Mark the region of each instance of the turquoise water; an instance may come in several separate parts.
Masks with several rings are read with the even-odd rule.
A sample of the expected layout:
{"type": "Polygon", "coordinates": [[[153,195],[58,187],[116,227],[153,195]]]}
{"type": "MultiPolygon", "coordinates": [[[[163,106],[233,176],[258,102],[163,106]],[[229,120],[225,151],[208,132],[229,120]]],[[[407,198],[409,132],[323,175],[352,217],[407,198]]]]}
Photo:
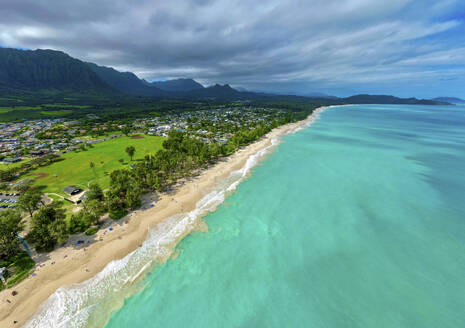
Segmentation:
{"type": "Polygon", "coordinates": [[[465,108],[449,107],[365,105],[333,108],[326,111],[314,125],[293,135],[284,137],[283,142],[217,210],[205,218],[209,228],[209,232],[189,234],[178,246],[179,256],[152,271],[143,282],[145,288],[125,301],[124,306],[112,315],[106,328],[129,327],[433,327],[464,327],[465,316],[465,108]]]}

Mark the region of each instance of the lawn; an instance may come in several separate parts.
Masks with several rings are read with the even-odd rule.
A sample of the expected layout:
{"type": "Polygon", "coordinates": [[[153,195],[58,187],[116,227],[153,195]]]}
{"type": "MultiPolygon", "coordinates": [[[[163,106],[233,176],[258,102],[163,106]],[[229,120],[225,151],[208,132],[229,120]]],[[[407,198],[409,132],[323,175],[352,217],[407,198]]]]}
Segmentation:
{"type": "Polygon", "coordinates": [[[15,167],[18,167],[27,162],[31,160],[29,159],[24,159],[19,162],[7,164],[0,164],[0,169],[2,170],[6,170],[11,169],[15,167]]]}
{"type": "Polygon", "coordinates": [[[51,116],[64,116],[72,114],[74,112],[71,110],[53,110],[51,111],[41,111],[40,113],[44,115],[51,116]]]}
{"type": "Polygon", "coordinates": [[[165,138],[154,136],[140,136],[143,138],[133,139],[135,137],[121,137],[95,144],[93,148],[77,152],[72,151],[61,156],[63,160],[52,164],[46,167],[35,170],[29,173],[25,178],[36,178],[34,184],[39,186],[44,186],[44,192],[55,193],[60,194],[64,196],[63,190],[66,186],[73,185],[83,188],[87,187],[89,182],[98,182],[105,190],[109,185],[109,175],[113,170],[128,167],[131,163],[130,159],[125,150],[127,146],[134,146],[136,150],[134,160],[134,162],[148,154],[153,154],[162,148],[162,143],[165,138]],[[92,161],[94,164],[94,168],[89,167],[92,161]],[[123,159],[123,164],[118,160],[123,159]]]}
{"type": "Polygon", "coordinates": [[[61,104],[45,104],[41,106],[44,107],[61,108],[78,108],[83,109],[90,108],[90,106],[86,105],[79,105],[61,104]]]}
{"type": "Polygon", "coordinates": [[[1,100],[12,101],[18,102],[22,102],[24,101],[16,98],[0,97],[0,102],[1,100]]]}
{"type": "Polygon", "coordinates": [[[35,119],[48,118],[59,118],[69,116],[80,110],[80,109],[84,110],[90,108],[90,106],[84,105],[55,104],[54,104],[43,104],[45,105],[31,106],[0,106],[0,122],[19,121],[26,119],[30,119],[31,120],[35,119]]]}
{"type": "Polygon", "coordinates": [[[93,135],[95,136],[88,135],[84,136],[80,136],[79,139],[84,140],[88,140],[88,141],[101,139],[113,136],[114,135],[122,134],[121,133],[121,131],[110,131],[112,132],[107,132],[101,135],[93,135]]]}
{"type": "Polygon", "coordinates": [[[7,112],[15,110],[21,110],[25,111],[30,110],[37,110],[42,108],[39,106],[13,106],[11,107],[0,107],[0,112],[7,112]]]}

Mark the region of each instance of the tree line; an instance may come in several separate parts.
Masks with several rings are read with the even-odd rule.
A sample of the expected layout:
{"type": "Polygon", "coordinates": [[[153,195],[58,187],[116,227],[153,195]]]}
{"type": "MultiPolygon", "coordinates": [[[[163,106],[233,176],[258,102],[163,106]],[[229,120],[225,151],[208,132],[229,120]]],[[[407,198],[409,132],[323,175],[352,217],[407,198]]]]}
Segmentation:
{"type": "MultiPolygon", "coordinates": [[[[152,191],[164,192],[174,185],[180,179],[185,178],[198,174],[200,170],[233,153],[239,148],[252,143],[266,134],[276,127],[297,120],[296,116],[291,113],[269,122],[260,123],[252,129],[246,128],[241,128],[225,143],[206,143],[181,131],[172,131],[163,143],[163,148],[153,155],[148,155],[135,163],[129,168],[115,170],[110,175],[110,185],[105,193],[97,183],[90,184],[80,211],[72,214],[67,221],[62,202],[56,201],[49,204],[44,204],[44,197],[39,189],[30,187],[21,194],[19,198],[20,210],[10,209],[0,212],[0,259],[9,258],[20,252],[20,245],[17,236],[23,232],[25,227],[23,213],[30,217],[29,228],[26,240],[34,245],[35,249],[39,251],[49,251],[67,240],[69,235],[80,232],[92,233],[97,231],[101,217],[107,212],[112,219],[119,219],[125,216],[129,210],[134,210],[141,206],[143,194],[152,191]]],[[[131,146],[125,149],[132,160],[136,149],[131,146]]],[[[53,157],[45,160],[54,160],[53,157]]]]}
{"type": "Polygon", "coordinates": [[[0,170],[0,181],[4,182],[9,181],[21,175],[40,167],[47,166],[57,161],[61,160],[59,156],[55,154],[49,154],[33,159],[18,166],[6,169],[7,170],[0,170]]]}

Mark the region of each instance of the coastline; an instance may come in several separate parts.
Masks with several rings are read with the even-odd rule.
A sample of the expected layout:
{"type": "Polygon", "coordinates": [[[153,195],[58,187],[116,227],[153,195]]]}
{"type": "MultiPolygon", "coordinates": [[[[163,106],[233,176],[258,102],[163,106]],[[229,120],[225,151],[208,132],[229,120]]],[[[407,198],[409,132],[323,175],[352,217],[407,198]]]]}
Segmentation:
{"type": "MultiPolygon", "coordinates": [[[[62,286],[69,286],[87,281],[103,273],[110,263],[124,258],[140,249],[150,235],[151,231],[164,224],[175,216],[185,215],[192,226],[190,230],[181,231],[168,241],[157,240],[157,247],[165,247],[171,249],[187,234],[196,229],[206,229],[200,218],[216,208],[224,199],[227,192],[232,192],[253,166],[269,153],[270,148],[275,146],[281,136],[297,131],[310,124],[318,118],[319,113],[330,107],[319,107],[304,120],[278,127],[254,143],[249,145],[204,171],[199,175],[178,185],[173,192],[160,194],[152,208],[155,194],[148,194],[144,199],[143,209],[137,210],[112,225],[100,230],[97,235],[87,237],[73,236],[67,244],[48,254],[40,255],[41,259],[40,264],[36,266],[35,275],[28,278],[13,288],[0,292],[0,327],[20,327],[30,320],[47,300],[62,286]],[[221,184],[225,184],[234,172],[242,174],[218,195],[217,199],[210,197],[221,184]],[[76,240],[86,240],[83,244],[76,245],[76,240]],[[18,291],[16,296],[11,295],[12,290],[18,291]],[[255,161],[249,162],[253,156],[255,161]]],[[[171,256],[172,252],[166,252],[155,261],[160,264],[171,256]]],[[[133,280],[146,271],[147,267],[143,267],[133,280]]],[[[171,229],[176,230],[178,226],[171,226],[171,229]]]]}

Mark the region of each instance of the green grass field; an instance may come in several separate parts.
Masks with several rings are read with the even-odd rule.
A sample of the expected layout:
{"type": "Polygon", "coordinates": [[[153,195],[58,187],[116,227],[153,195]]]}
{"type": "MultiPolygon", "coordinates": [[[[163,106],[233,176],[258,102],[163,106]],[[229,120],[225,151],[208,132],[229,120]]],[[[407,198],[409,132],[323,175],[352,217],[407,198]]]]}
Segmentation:
{"type": "Polygon", "coordinates": [[[61,104],[44,104],[43,107],[60,108],[79,108],[81,109],[90,108],[90,106],[84,105],[79,105],[61,104]]]}
{"type": "Polygon", "coordinates": [[[56,104],[46,104],[34,106],[0,106],[0,122],[19,121],[26,119],[56,118],[67,117],[71,115],[75,115],[79,110],[85,110],[91,107],[87,105],[76,105],[61,103],[56,104]]]}
{"type": "Polygon", "coordinates": [[[51,116],[55,116],[60,117],[69,115],[73,113],[73,111],[71,110],[56,110],[50,111],[50,110],[48,111],[41,111],[40,113],[44,115],[51,116]]]}
{"type": "Polygon", "coordinates": [[[28,110],[37,110],[42,108],[39,106],[15,106],[13,107],[0,107],[0,112],[7,112],[15,110],[27,111],[28,110]]]}
{"type": "Polygon", "coordinates": [[[18,102],[22,102],[24,101],[16,98],[4,97],[0,97],[0,101],[11,101],[18,102]]]}
{"type": "Polygon", "coordinates": [[[113,131],[111,132],[105,133],[101,135],[97,135],[93,136],[89,135],[84,136],[80,136],[79,139],[91,141],[92,140],[96,140],[104,138],[111,137],[111,136],[121,134],[121,131],[113,131]]]}
{"type": "Polygon", "coordinates": [[[0,169],[2,170],[6,170],[11,169],[15,167],[18,167],[25,163],[26,163],[31,160],[29,159],[24,159],[19,162],[7,164],[0,164],[0,169]]]}
{"type": "Polygon", "coordinates": [[[62,155],[63,160],[52,164],[46,167],[38,169],[29,173],[25,178],[37,178],[33,185],[44,186],[43,192],[56,193],[64,196],[63,190],[66,186],[75,185],[82,188],[86,188],[89,182],[98,182],[105,190],[109,185],[109,175],[113,170],[128,167],[131,163],[130,159],[125,150],[127,146],[134,146],[136,150],[134,158],[134,163],[137,159],[141,159],[148,154],[153,154],[162,148],[162,143],[165,138],[154,136],[145,136],[137,140],[130,137],[121,137],[97,144],[85,151],[74,152],[74,151],[62,155]],[[90,162],[94,163],[94,168],[90,168],[90,162]],[[118,161],[124,159],[124,164],[118,161]]]}

